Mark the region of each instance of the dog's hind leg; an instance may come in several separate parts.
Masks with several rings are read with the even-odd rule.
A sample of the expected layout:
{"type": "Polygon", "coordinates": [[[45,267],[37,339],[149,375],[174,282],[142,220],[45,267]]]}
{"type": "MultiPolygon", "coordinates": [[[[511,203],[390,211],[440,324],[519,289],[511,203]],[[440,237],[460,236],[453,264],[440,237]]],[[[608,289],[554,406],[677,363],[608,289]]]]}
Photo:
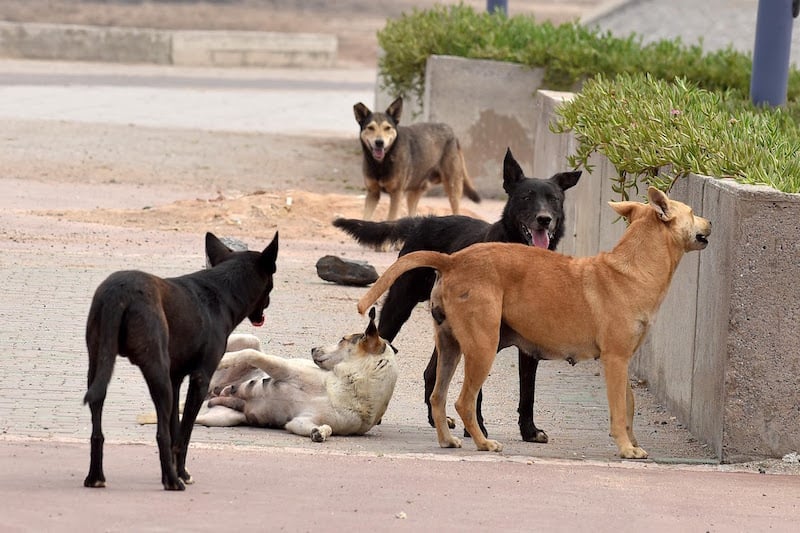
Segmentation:
{"type": "Polygon", "coordinates": [[[436,381],[430,399],[432,415],[440,447],[447,448],[461,448],[461,440],[451,434],[446,414],[446,403],[449,385],[460,360],[461,354],[458,342],[451,334],[447,327],[437,328],[436,337],[436,348],[438,352],[437,362],[436,381]]]}
{"type": "Polygon", "coordinates": [[[548,443],[548,437],[544,431],[536,427],[534,420],[534,413],[535,391],[536,376],[539,360],[536,354],[528,354],[519,349],[518,359],[519,381],[519,387],[520,395],[518,407],[518,411],[519,417],[518,422],[522,439],[527,442],[548,443]]]}
{"type": "Polygon", "coordinates": [[[471,347],[472,351],[464,353],[465,367],[465,376],[461,391],[455,405],[457,411],[462,419],[466,429],[472,437],[478,450],[502,452],[502,444],[494,440],[487,439],[483,434],[477,420],[476,409],[476,401],[478,393],[489,374],[496,354],[493,347],[486,351],[485,346],[477,348],[471,347]]]}
{"type": "Polygon", "coordinates": [[[90,461],[90,467],[89,472],[84,481],[84,487],[99,488],[105,487],[106,482],[103,470],[103,454],[104,438],[101,425],[102,413],[105,395],[101,397],[90,401],[89,405],[91,413],[92,425],[90,461]]]}
{"type": "Polygon", "coordinates": [[[389,342],[393,341],[403,325],[409,318],[417,303],[428,300],[436,278],[435,270],[428,268],[417,268],[401,275],[390,288],[385,299],[381,310],[378,328],[381,337],[389,342]]]}
{"type": "Polygon", "coordinates": [[[157,427],[156,440],[158,445],[162,474],[162,484],[165,490],[185,490],[184,482],[178,477],[172,438],[173,430],[173,423],[172,419],[173,411],[177,405],[173,399],[173,390],[171,382],[168,378],[169,372],[168,356],[163,351],[161,356],[156,356],[159,360],[146,365],[142,365],[141,369],[148,387],[150,394],[155,406],[157,418],[157,427]],[[158,364],[162,361],[166,361],[162,364],[158,364]]]}
{"type": "Polygon", "coordinates": [[[247,424],[246,416],[241,410],[244,406],[244,401],[237,398],[225,397],[218,397],[213,400],[217,400],[207,411],[201,414],[195,419],[195,423],[209,427],[230,427],[247,424]],[[240,409],[230,407],[224,400],[235,400],[240,405],[240,409]]]}

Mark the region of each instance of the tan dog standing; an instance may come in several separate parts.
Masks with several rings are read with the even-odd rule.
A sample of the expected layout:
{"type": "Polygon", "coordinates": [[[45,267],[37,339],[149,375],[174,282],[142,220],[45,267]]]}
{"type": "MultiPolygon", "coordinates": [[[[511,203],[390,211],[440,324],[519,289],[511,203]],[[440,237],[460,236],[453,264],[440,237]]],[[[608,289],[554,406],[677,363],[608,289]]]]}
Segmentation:
{"type": "Polygon", "coordinates": [[[614,249],[588,258],[573,258],[542,249],[515,244],[481,243],[451,255],[423,251],[401,256],[357,303],[361,314],[406,271],[423,266],[438,269],[440,278],[431,296],[431,308],[435,323],[437,348],[440,352],[436,384],[430,400],[439,443],[441,447],[461,447],[461,440],[452,435],[446,423],[445,406],[448,388],[462,352],[465,360],[465,378],[455,407],[479,450],[502,451],[502,443],[484,438],[477,424],[475,408],[476,397],[490,371],[496,352],[501,320],[539,350],[545,359],[585,360],[599,357],[604,367],[610,416],[610,430],[622,458],[647,458],[647,452],[638,446],[633,430],[634,399],[628,376],[628,363],[643,340],[669,286],[673,274],[685,252],[706,248],[711,222],[694,215],[689,206],[670,199],[658,189],[648,189],[649,205],[636,202],[608,202],[630,224],[614,249]]]}
{"type": "Polygon", "coordinates": [[[397,219],[401,198],[405,192],[409,217],[415,216],[419,200],[430,186],[441,183],[449,200],[453,214],[459,214],[460,199],[463,193],[475,202],[481,201],[468,175],[459,142],[449,125],[441,123],[419,123],[408,126],[399,126],[402,109],[402,98],[397,98],[384,112],[373,112],[362,103],[354,104],[354,115],[360,127],[360,138],[363,154],[362,168],[367,192],[363,219],[370,220],[378,203],[382,190],[390,195],[388,220],[397,219]]]}

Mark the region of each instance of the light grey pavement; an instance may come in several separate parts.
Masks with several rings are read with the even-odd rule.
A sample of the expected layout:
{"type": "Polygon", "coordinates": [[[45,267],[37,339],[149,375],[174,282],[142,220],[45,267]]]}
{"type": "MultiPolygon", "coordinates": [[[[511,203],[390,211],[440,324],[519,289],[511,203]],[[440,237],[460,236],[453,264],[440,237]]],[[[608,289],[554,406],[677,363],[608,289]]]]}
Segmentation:
{"type": "MultiPolygon", "coordinates": [[[[425,306],[420,306],[395,343],[400,346],[401,377],[384,423],[363,437],[335,438],[320,446],[283,432],[249,428],[195,429],[188,465],[198,481],[183,494],[164,494],[160,487],[153,426],[137,426],[135,416],[152,408],[139,370],[118,359],[105,410],[107,489],[92,491],[80,486],[88,465],[89,413],[80,401],[85,389],[86,356],[82,329],[93,289],[109,272],[123,268],[143,268],[162,275],[176,275],[203,266],[200,238],[193,234],[80,224],[30,213],[31,209],[87,207],[81,187],[46,180],[28,184],[0,172],[0,280],[0,464],[0,531],[192,531],[244,526],[271,529],[462,531],[488,527],[509,531],[593,529],[599,531],[735,531],[750,530],[795,531],[800,498],[799,469],[777,469],[774,462],[733,467],[719,464],[641,387],[637,387],[636,432],[653,461],[627,463],[616,459],[608,433],[605,391],[597,364],[542,363],[537,390],[537,421],[552,437],[546,446],[520,442],[516,425],[516,363],[511,353],[500,354],[486,387],[485,411],[491,434],[506,444],[503,454],[477,453],[468,441],[462,450],[440,450],[425,420],[421,376],[430,351],[431,332],[425,306]]],[[[207,70],[155,67],[1,61],[0,66],[0,143],[17,133],[1,127],[3,120],[34,120],[47,129],[59,123],[130,124],[146,127],[297,133],[354,136],[351,110],[354,100],[372,101],[372,71],[207,70]]],[[[362,290],[326,284],[316,277],[312,262],[328,252],[371,261],[381,272],[395,256],[366,251],[343,239],[335,243],[297,240],[281,242],[277,283],[264,329],[239,328],[259,335],[268,351],[287,356],[305,356],[311,348],[363,327],[363,321],[352,309],[362,290]]],[[[137,207],[179,196],[165,187],[145,191],[123,184],[107,184],[101,205],[137,207]]],[[[488,202],[481,208],[488,218],[497,217],[499,203],[488,202]]]]}
{"type": "MultiPolygon", "coordinates": [[[[624,38],[635,32],[645,43],[679,37],[687,45],[702,44],[704,50],[715,50],[730,47],[745,53],[752,53],[755,40],[756,17],[759,0],[623,0],[600,3],[595,11],[585,13],[581,20],[588,25],[594,25],[624,38]]],[[[797,64],[800,60],[800,32],[795,18],[792,37],[791,62],[797,64]]]]}
{"type": "Polygon", "coordinates": [[[323,135],[352,135],[354,127],[352,105],[361,100],[369,105],[374,99],[375,69],[267,69],[181,68],[164,66],[0,60],[0,119],[52,120],[225,131],[323,135]]]}

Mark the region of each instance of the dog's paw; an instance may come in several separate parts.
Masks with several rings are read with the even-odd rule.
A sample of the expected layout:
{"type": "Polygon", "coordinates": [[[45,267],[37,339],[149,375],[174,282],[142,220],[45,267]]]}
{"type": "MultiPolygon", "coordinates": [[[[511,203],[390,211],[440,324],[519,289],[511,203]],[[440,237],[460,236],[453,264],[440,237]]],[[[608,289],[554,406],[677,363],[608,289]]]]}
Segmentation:
{"type": "Polygon", "coordinates": [[[547,434],[542,430],[535,428],[534,430],[526,431],[521,431],[521,435],[523,440],[527,442],[542,443],[547,443],[549,439],[547,434]]]}
{"type": "Polygon", "coordinates": [[[178,478],[174,480],[162,480],[162,484],[165,490],[174,491],[185,491],[185,485],[183,481],[178,478]]]}
{"type": "MultiPolygon", "coordinates": [[[[453,429],[456,427],[455,421],[452,417],[448,416],[446,418],[448,428],[453,429]]],[[[432,423],[431,421],[431,425],[435,425],[432,423]]]]}
{"type": "Polygon", "coordinates": [[[449,439],[441,440],[439,441],[440,447],[445,448],[462,448],[462,440],[457,437],[450,435],[449,439]]]}
{"type": "Polygon", "coordinates": [[[310,437],[313,442],[322,442],[326,441],[328,437],[332,434],[332,429],[329,425],[323,424],[323,425],[315,427],[312,429],[310,437]]]}
{"type": "Polygon", "coordinates": [[[188,471],[189,470],[184,470],[183,472],[179,474],[179,478],[187,485],[195,484],[194,483],[194,481],[191,475],[188,471]]]}
{"type": "Polygon", "coordinates": [[[106,483],[105,479],[90,479],[88,476],[84,481],[84,486],[90,488],[106,488],[106,483]]]}
{"type": "Polygon", "coordinates": [[[484,451],[501,452],[503,448],[502,443],[491,439],[487,439],[481,443],[476,442],[476,446],[479,451],[484,451]]]}
{"type": "Polygon", "coordinates": [[[637,446],[632,446],[632,447],[620,450],[619,456],[624,459],[645,459],[648,457],[648,453],[643,449],[637,446]]]}

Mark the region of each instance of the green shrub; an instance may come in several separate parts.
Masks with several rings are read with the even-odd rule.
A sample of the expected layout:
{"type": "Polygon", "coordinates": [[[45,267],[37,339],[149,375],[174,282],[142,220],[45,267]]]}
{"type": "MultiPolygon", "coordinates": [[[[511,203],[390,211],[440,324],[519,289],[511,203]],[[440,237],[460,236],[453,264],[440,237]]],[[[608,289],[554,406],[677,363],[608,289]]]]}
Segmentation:
{"type": "MultiPolygon", "coordinates": [[[[573,22],[555,25],[548,22],[538,23],[530,16],[507,17],[501,13],[478,12],[460,3],[454,6],[439,5],[427,10],[415,10],[389,22],[377,35],[379,44],[385,53],[379,60],[379,69],[383,84],[392,94],[421,96],[424,91],[425,64],[429,55],[450,55],[476,59],[488,59],[518,63],[531,67],[545,67],[544,89],[573,90],[585,80],[597,74],[611,78],[624,73],[648,72],[656,78],[668,80],[683,77],[708,90],[735,90],[744,95],[749,94],[751,57],[729,48],[704,54],[701,45],[687,46],[678,39],[660,41],[643,46],[640,37],[619,38],[573,22]]],[[[800,95],[800,72],[792,68],[789,83],[789,100],[796,100],[800,95]]]]}
{"type": "Polygon", "coordinates": [[[788,193],[800,193],[800,127],[791,114],[796,111],[796,105],[788,109],[755,108],[737,91],[711,92],[683,79],[677,79],[672,83],[644,74],[621,74],[613,80],[601,75],[586,82],[580,92],[557,109],[558,118],[550,127],[555,133],[574,132],[579,147],[568,163],[577,168],[583,167],[590,171],[589,158],[595,151],[605,155],[618,171],[613,190],[625,198],[642,182],[668,190],[675,180],[690,173],[719,177],[731,177],[742,183],[765,184],[788,193]]]}

